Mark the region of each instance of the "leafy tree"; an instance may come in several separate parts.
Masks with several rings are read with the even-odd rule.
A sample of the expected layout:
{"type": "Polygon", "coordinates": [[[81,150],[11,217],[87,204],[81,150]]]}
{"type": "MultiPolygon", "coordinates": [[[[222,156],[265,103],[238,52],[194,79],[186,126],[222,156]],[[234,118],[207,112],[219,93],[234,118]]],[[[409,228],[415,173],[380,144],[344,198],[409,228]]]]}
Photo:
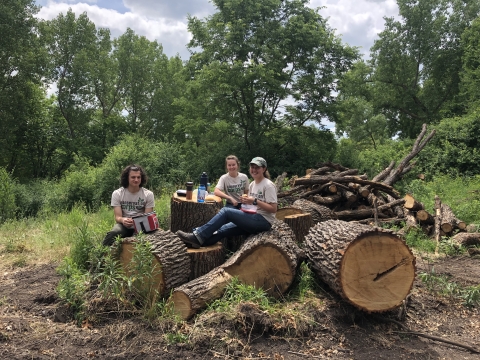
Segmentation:
{"type": "Polygon", "coordinates": [[[322,118],[331,115],[331,105],[335,100],[333,95],[338,80],[358,55],[356,50],[342,44],[317,11],[307,7],[307,0],[213,0],[218,12],[203,21],[190,16],[188,27],[193,37],[188,45],[192,55],[186,67],[186,77],[188,81],[184,97],[176,102],[184,111],[177,118],[175,129],[205,154],[218,150],[211,144],[217,144],[219,140],[245,147],[250,156],[259,155],[267,142],[266,137],[273,135],[275,130],[288,126],[302,126],[311,120],[321,124],[322,118]]]}
{"type": "Polygon", "coordinates": [[[0,134],[0,146],[2,150],[0,154],[0,166],[6,167],[7,171],[16,174],[18,166],[22,164],[21,151],[19,151],[25,144],[25,137],[29,127],[29,121],[35,113],[35,103],[43,72],[44,60],[44,53],[41,49],[41,39],[37,36],[38,22],[34,15],[39,11],[32,0],[12,0],[0,2],[0,126],[2,130],[0,134]]]}
{"type": "Polygon", "coordinates": [[[462,40],[463,56],[462,60],[463,66],[463,70],[461,78],[463,95],[470,111],[480,107],[480,17],[478,17],[472,23],[471,27],[467,28],[462,35],[462,40]]]}
{"type": "Polygon", "coordinates": [[[385,30],[379,34],[379,38],[371,49],[371,63],[374,69],[373,78],[376,107],[380,108],[389,121],[391,132],[399,132],[401,137],[413,138],[417,136],[423,123],[436,123],[443,117],[462,113],[463,109],[455,100],[459,92],[460,71],[462,66],[462,49],[460,39],[463,32],[479,14],[480,4],[477,0],[421,0],[413,2],[409,0],[397,0],[401,19],[385,18],[385,30]]]}

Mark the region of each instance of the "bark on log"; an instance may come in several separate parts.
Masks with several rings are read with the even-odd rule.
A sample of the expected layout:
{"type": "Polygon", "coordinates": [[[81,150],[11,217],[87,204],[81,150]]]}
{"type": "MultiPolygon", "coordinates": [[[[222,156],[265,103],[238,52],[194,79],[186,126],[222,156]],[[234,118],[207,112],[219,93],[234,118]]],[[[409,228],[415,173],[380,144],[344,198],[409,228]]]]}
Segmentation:
{"type": "Polygon", "coordinates": [[[325,221],[331,219],[335,219],[337,218],[334,212],[325,206],[319,205],[313,202],[303,199],[299,199],[294,202],[293,207],[297,208],[301,210],[305,213],[311,214],[312,218],[314,224],[318,222],[325,221]]]}
{"type": "Polygon", "coordinates": [[[245,235],[240,235],[238,236],[237,236],[225,238],[221,240],[224,246],[224,250],[225,250],[227,254],[236,252],[243,244],[247,238],[247,236],[245,235]]]}
{"type": "Polygon", "coordinates": [[[434,234],[436,245],[435,253],[438,257],[438,252],[440,240],[441,236],[442,236],[441,231],[441,220],[442,216],[441,209],[441,202],[440,198],[436,195],[435,196],[435,211],[434,234]]]}
{"type": "Polygon", "coordinates": [[[399,194],[394,188],[387,184],[372,181],[364,179],[360,176],[346,176],[342,177],[322,176],[312,176],[309,178],[299,178],[295,180],[295,185],[304,185],[308,186],[316,184],[321,184],[329,182],[347,183],[351,182],[355,182],[361,184],[367,185],[371,185],[372,187],[389,194],[397,199],[399,198],[399,194]]]}
{"type": "Polygon", "coordinates": [[[404,207],[410,210],[415,211],[423,210],[425,209],[423,204],[419,202],[417,202],[413,196],[410,194],[408,194],[404,196],[405,202],[404,207]]]}
{"type": "MultiPolygon", "coordinates": [[[[371,217],[375,215],[375,209],[365,209],[363,210],[348,210],[337,212],[335,213],[339,220],[359,220],[371,217]]],[[[380,212],[391,207],[403,204],[404,199],[398,199],[393,202],[380,206],[376,209],[380,212]]]]}
{"type": "Polygon", "coordinates": [[[473,233],[461,232],[454,235],[451,239],[452,241],[460,245],[465,246],[471,246],[480,245],[480,234],[479,232],[473,233]]]}
{"type": "Polygon", "coordinates": [[[460,223],[461,223],[465,224],[456,218],[454,213],[452,209],[446,204],[442,203],[441,205],[442,219],[441,224],[441,228],[446,234],[450,233],[459,226],[456,225],[460,223]]]}
{"type": "Polygon", "coordinates": [[[470,233],[475,232],[476,232],[480,231],[480,225],[474,224],[470,224],[466,227],[466,231],[470,233]]]}
{"type": "Polygon", "coordinates": [[[197,194],[194,190],[192,200],[188,200],[184,197],[180,197],[175,193],[171,199],[171,221],[170,230],[174,233],[179,230],[187,232],[191,232],[193,228],[201,226],[208,222],[223,206],[222,198],[210,195],[208,200],[203,203],[197,203],[197,194]]]}
{"type": "Polygon", "coordinates": [[[223,245],[221,242],[219,242],[210,246],[202,247],[199,249],[187,248],[187,253],[190,258],[190,273],[188,281],[190,281],[204,275],[225,262],[225,253],[223,245]]]}
{"type": "Polygon", "coordinates": [[[304,255],[295,243],[293,231],[283,222],[277,220],[269,231],[250,236],[240,249],[221,266],[202,276],[175,289],[172,294],[170,300],[174,305],[174,311],[184,319],[188,319],[209,302],[222,296],[226,286],[233,277],[237,277],[242,283],[264,289],[269,295],[278,296],[284,293],[292,283],[295,276],[298,263],[303,259],[304,255]]]}
{"type": "Polygon", "coordinates": [[[288,173],[284,172],[282,174],[278,176],[275,182],[276,190],[277,188],[277,193],[280,193],[282,191],[284,179],[286,178],[287,174],[288,173]]]}
{"type": "Polygon", "coordinates": [[[358,308],[368,312],[383,312],[398,307],[410,292],[415,278],[415,257],[405,243],[392,231],[351,222],[331,220],[314,225],[306,237],[305,244],[306,253],[316,274],[338,294],[353,305],[358,308]]]}
{"type": "Polygon", "coordinates": [[[317,195],[313,196],[313,201],[318,204],[323,205],[329,205],[333,204],[337,202],[341,199],[341,195],[335,194],[336,195],[327,196],[323,196],[317,195]]]}
{"type": "Polygon", "coordinates": [[[404,216],[406,223],[407,230],[411,228],[416,228],[417,226],[417,222],[415,216],[412,211],[408,210],[409,209],[404,209],[404,216]]]}
{"type": "MultiPolygon", "coordinates": [[[[160,297],[168,294],[174,288],[187,282],[189,278],[191,270],[191,262],[184,243],[174,234],[170,231],[158,230],[144,236],[144,241],[148,241],[151,245],[151,250],[153,258],[152,263],[152,271],[153,275],[152,279],[145,278],[143,282],[144,286],[144,290],[148,287],[157,291],[160,297]]],[[[132,260],[136,243],[138,239],[137,237],[124,238],[119,250],[119,259],[122,266],[127,274],[132,274],[132,260]]]]}
{"type": "Polygon", "coordinates": [[[396,168],[392,170],[389,174],[383,181],[384,184],[392,185],[396,182],[405,174],[404,170],[408,167],[408,171],[410,167],[410,161],[422,150],[435,134],[436,131],[434,129],[422,142],[422,140],[426,133],[427,129],[426,124],[423,124],[421,133],[418,136],[414,144],[410,153],[402,159],[396,168]]]}
{"type": "Polygon", "coordinates": [[[434,225],[435,223],[435,217],[429,213],[425,210],[419,210],[416,215],[416,219],[422,224],[429,225],[434,225]]]}
{"type": "Polygon", "coordinates": [[[304,241],[305,237],[308,233],[313,224],[312,216],[309,214],[298,214],[294,215],[285,216],[284,221],[292,230],[295,236],[297,243],[302,244],[304,241]]]}

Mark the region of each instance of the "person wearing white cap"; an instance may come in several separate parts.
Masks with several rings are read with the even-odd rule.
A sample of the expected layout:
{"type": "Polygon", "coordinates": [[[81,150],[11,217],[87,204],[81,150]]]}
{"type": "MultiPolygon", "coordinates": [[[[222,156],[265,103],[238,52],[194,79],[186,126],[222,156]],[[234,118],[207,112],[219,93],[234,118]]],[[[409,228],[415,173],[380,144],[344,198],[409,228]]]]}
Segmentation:
{"type": "Polygon", "coordinates": [[[240,210],[227,207],[222,208],[207,224],[194,229],[192,233],[187,233],[179,230],[176,233],[186,245],[194,248],[198,248],[214,244],[226,237],[231,237],[241,235],[249,235],[270,230],[272,225],[275,220],[275,216],[277,209],[277,196],[275,184],[269,180],[270,176],[267,169],[267,164],[266,160],[260,157],[254,157],[250,163],[250,174],[254,180],[249,186],[249,194],[240,198],[241,206],[240,210]]]}

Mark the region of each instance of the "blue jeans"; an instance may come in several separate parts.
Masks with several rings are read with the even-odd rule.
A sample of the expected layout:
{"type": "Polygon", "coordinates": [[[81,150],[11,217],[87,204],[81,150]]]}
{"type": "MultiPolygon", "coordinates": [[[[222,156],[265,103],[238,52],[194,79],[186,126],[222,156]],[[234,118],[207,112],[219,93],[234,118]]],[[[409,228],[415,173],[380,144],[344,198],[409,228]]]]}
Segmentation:
{"type": "Polygon", "coordinates": [[[204,246],[206,246],[214,244],[226,237],[231,237],[241,235],[248,235],[270,230],[271,225],[261,214],[248,214],[236,209],[224,207],[206,224],[197,228],[193,231],[200,243],[204,246]]]}

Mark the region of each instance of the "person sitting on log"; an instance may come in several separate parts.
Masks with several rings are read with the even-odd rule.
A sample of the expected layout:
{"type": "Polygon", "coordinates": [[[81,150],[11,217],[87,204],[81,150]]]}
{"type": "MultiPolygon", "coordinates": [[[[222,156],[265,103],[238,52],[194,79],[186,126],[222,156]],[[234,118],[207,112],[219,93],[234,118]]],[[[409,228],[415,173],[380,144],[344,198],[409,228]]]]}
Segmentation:
{"type": "Polygon", "coordinates": [[[249,180],[247,175],[239,172],[240,164],[239,159],[234,155],[230,155],[226,157],[225,164],[227,173],[221,176],[215,188],[214,193],[217,196],[226,200],[225,206],[227,207],[240,209],[241,204],[240,200],[243,194],[248,194],[249,188],[249,180]]]}
{"type": "Polygon", "coordinates": [[[256,157],[250,161],[250,174],[254,180],[249,186],[249,195],[245,195],[240,198],[241,206],[240,210],[235,208],[227,207],[222,208],[208,223],[197,228],[193,229],[193,233],[187,233],[180,230],[176,232],[179,237],[186,245],[194,248],[198,248],[214,244],[226,237],[255,234],[269,230],[275,220],[275,216],[277,209],[277,196],[275,184],[269,180],[270,176],[267,169],[267,164],[264,158],[256,157]]]}
{"type": "Polygon", "coordinates": [[[111,246],[118,235],[122,238],[133,236],[134,232],[134,222],[131,216],[152,212],[154,207],[154,196],[153,192],[144,188],[144,186],[148,179],[146,173],[142,167],[133,164],[126,167],[122,172],[120,176],[120,183],[121,187],[112,193],[111,204],[114,210],[115,221],[116,223],[110,232],[107,233],[103,241],[103,246],[111,246]]]}

